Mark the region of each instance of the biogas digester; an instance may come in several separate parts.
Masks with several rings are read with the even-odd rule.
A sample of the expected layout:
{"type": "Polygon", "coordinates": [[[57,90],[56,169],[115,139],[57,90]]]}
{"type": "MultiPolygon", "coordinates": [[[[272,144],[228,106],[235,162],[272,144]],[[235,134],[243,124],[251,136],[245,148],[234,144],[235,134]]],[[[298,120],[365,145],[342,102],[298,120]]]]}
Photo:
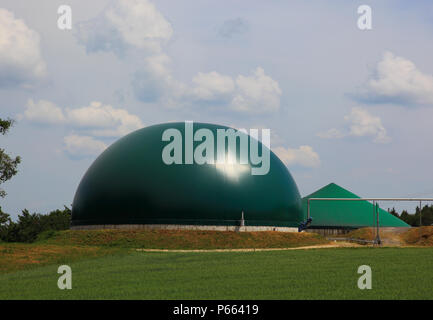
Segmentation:
{"type": "MultiPolygon", "coordinates": [[[[136,131],[120,139],[104,151],[94,162],[87,171],[81,181],[75,195],[72,208],[72,226],[132,224],[223,225],[238,225],[243,213],[246,226],[266,226],[297,227],[303,218],[300,195],[294,180],[286,167],[273,152],[260,142],[254,139],[247,139],[249,153],[246,161],[241,162],[241,138],[237,139],[236,157],[230,147],[227,139],[224,147],[226,160],[234,157],[238,160],[221,163],[221,147],[218,151],[218,129],[232,129],[225,126],[201,123],[194,123],[192,129],[193,136],[201,129],[212,132],[214,151],[214,161],[204,161],[200,164],[195,161],[189,162],[184,160],[188,156],[182,147],[182,163],[165,163],[163,159],[164,150],[174,139],[163,139],[163,134],[169,129],[174,129],[181,133],[183,145],[187,145],[186,138],[188,128],[185,122],[153,125],[136,131]],[[265,169],[269,167],[266,174],[251,174],[255,170],[265,169]],[[255,155],[250,151],[257,147],[259,152],[255,155]],[[264,163],[267,151],[269,156],[268,164],[264,163]]],[[[197,151],[203,141],[192,141],[192,150],[197,151]]],[[[209,160],[209,156],[205,154],[204,159],[209,160]]],[[[175,157],[173,149],[171,156],[175,157]]]]}

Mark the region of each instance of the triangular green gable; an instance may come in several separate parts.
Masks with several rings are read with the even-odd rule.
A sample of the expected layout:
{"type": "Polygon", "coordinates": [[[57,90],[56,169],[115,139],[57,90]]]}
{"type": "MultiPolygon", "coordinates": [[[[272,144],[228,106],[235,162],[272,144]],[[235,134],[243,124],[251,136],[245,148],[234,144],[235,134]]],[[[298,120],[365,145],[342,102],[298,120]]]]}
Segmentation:
{"type": "MultiPolygon", "coordinates": [[[[310,201],[310,215],[313,219],[311,227],[350,227],[357,228],[359,227],[376,226],[376,218],[374,212],[373,204],[368,201],[310,201]]],[[[332,183],[307,196],[302,199],[302,203],[305,219],[307,216],[307,198],[360,198],[360,197],[334,183],[332,183]]],[[[408,224],[384,210],[379,208],[379,225],[382,227],[409,227],[408,224]]]]}

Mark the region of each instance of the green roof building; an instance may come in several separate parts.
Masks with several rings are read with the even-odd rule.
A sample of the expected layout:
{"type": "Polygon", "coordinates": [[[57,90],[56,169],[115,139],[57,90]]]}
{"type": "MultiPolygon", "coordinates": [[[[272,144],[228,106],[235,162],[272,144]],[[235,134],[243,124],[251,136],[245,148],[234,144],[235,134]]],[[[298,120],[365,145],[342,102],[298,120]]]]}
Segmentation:
{"type": "MultiPolygon", "coordinates": [[[[376,226],[376,216],[374,212],[374,208],[372,203],[368,201],[310,201],[310,215],[313,219],[310,228],[349,228],[372,227],[376,226]]],[[[359,196],[333,183],[332,183],[303,198],[302,201],[303,210],[305,220],[307,217],[307,203],[309,198],[360,198],[359,196]]],[[[379,208],[379,227],[410,227],[408,224],[384,210],[379,208]]]]}

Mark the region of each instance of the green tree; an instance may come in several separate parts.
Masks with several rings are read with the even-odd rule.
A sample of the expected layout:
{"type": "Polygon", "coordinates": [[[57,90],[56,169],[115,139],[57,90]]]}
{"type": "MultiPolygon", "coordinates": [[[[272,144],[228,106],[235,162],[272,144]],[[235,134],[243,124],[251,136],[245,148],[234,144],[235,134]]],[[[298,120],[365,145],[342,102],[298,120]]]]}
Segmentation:
{"type": "MultiPolygon", "coordinates": [[[[0,184],[1,184],[11,179],[17,172],[17,165],[21,162],[21,158],[18,156],[14,158],[10,157],[5,151],[4,149],[0,148],[0,184]]],[[[0,135],[4,135],[8,132],[14,121],[11,119],[4,120],[0,118],[0,135]]],[[[0,188],[0,197],[6,197],[6,192],[0,188]]]]}
{"type": "Polygon", "coordinates": [[[405,210],[403,210],[400,216],[400,220],[401,219],[410,225],[414,227],[416,227],[420,226],[420,215],[421,213],[422,226],[429,226],[433,225],[433,205],[427,206],[429,205],[425,205],[420,211],[420,207],[416,207],[415,213],[411,214],[409,213],[405,210]]]}
{"type": "Polygon", "coordinates": [[[427,205],[422,208],[421,213],[422,225],[425,226],[429,226],[433,225],[433,206],[429,206],[427,205]]]}
{"type": "Polygon", "coordinates": [[[10,215],[2,211],[2,209],[0,206],[0,240],[4,240],[6,237],[8,232],[8,228],[11,222],[10,215]]]}
{"type": "Polygon", "coordinates": [[[49,230],[65,230],[70,228],[71,218],[71,209],[66,206],[65,205],[63,210],[58,209],[50,212],[49,213],[44,215],[40,215],[41,223],[44,231],[49,230]]]}
{"type": "Polygon", "coordinates": [[[17,224],[18,230],[18,237],[17,241],[24,242],[32,242],[36,239],[38,234],[43,231],[43,227],[40,220],[40,215],[36,213],[30,214],[28,210],[24,209],[21,215],[18,216],[18,220],[17,224]]]}
{"type": "Polygon", "coordinates": [[[63,210],[54,210],[47,214],[31,213],[25,208],[19,216],[16,222],[15,222],[10,219],[8,214],[2,212],[0,207],[0,240],[7,242],[34,242],[42,232],[51,231],[64,230],[69,229],[71,218],[71,209],[65,206],[63,210]]]}
{"type": "Polygon", "coordinates": [[[409,214],[406,210],[403,210],[400,216],[400,218],[408,224],[412,226],[414,226],[415,220],[415,218],[413,214],[409,214]]]}
{"type": "Polygon", "coordinates": [[[394,207],[390,210],[388,209],[390,214],[391,214],[399,218],[400,218],[399,214],[397,212],[394,207]]]}

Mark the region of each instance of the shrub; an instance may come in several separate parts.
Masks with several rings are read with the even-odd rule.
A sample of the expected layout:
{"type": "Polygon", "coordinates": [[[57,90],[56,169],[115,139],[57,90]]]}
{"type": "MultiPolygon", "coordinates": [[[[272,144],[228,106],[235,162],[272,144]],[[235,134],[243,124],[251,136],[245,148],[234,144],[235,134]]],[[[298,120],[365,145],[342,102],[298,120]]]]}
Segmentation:
{"type": "Polygon", "coordinates": [[[70,229],[71,211],[66,205],[63,210],[55,210],[45,215],[37,213],[30,214],[27,209],[23,210],[21,215],[18,216],[17,222],[13,222],[8,215],[0,210],[0,240],[7,242],[34,242],[38,237],[38,235],[46,231],[52,231],[70,229]]]}

